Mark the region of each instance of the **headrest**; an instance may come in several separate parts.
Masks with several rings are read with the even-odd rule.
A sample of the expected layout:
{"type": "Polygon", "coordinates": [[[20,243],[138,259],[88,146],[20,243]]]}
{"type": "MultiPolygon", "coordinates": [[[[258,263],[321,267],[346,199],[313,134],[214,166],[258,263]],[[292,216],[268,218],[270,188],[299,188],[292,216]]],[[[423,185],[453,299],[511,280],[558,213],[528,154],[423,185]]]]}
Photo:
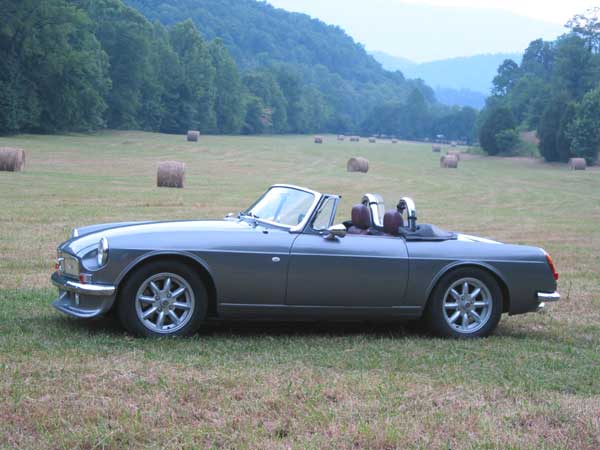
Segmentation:
{"type": "Polygon", "coordinates": [[[399,228],[404,226],[402,214],[396,210],[390,210],[385,213],[383,220],[383,227],[386,234],[396,235],[400,235],[399,228]]]}
{"type": "Polygon", "coordinates": [[[362,229],[368,229],[371,225],[371,218],[370,213],[368,207],[362,204],[356,204],[352,209],[351,215],[352,223],[355,227],[362,229]]]}

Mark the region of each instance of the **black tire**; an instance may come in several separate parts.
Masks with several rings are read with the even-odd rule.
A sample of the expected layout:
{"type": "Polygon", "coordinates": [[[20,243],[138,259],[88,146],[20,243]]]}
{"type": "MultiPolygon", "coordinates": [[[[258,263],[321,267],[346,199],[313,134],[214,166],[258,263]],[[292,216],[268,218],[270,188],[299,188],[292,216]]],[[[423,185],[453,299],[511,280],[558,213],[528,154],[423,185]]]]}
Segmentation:
{"type": "MultiPolygon", "coordinates": [[[[503,306],[503,299],[502,292],[495,278],[485,270],[473,267],[467,267],[454,270],[445,275],[439,280],[430,297],[425,315],[428,327],[433,334],[443,337],[469,339],[489,336],[496,328],[501,318],[503,306]],[[489,314],[486,309],[485,314],[481,314],[484,309],[477,310],[473,308],[474,303],[467,300],[464,304],[480,317],[488,317],[482,326],[467,311],[467,329],[462,329],[464,309],[445,308],[445,302],[446,294],[450,295],[450,287],[464,280],[474,280],[473,283],[479,282],[486,288],[491,298],[489,314]],[[448,309],[448,315],[460,314],[461,324],[450,325],[449,321],[453,319],[445,314],[448,309]],[[469,325],[473,327],[473,331],[468,330],[469,325]]],[[[456,301],[457,306],[460,301],[456,301]]]]}
{"type": "Polygon", "coordinates": [[[182,262],[170,260],[157,260],[143,264],[128,276],[120,288],[117,308],[117,312],[120,322],[127,331],[137,336],[146,337],[189,336],[196,332],[206,317],[208,301],[207,291],[198,273],[191,267],[182,262]],[[185,325],[173,331],[166,330],[162,332],[156,332],[146,326],[138,315],[136,308],[138,289],[150,278],[159,274],[173,274],[183,279],[189,286],[193,294],[193,308],[186,318],[185,325]]]}

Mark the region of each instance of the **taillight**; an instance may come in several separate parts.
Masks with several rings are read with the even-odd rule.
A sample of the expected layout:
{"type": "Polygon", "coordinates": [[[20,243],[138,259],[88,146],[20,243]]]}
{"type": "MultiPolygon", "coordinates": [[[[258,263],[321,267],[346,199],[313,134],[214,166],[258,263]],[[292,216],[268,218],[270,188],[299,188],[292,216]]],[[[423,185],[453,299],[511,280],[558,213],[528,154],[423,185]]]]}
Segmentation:
{"type": "Polygon", "coordinates": [[[550,255],[546,252],[546,259],[551,270],[553,274],[553,276],[556,281],[559,279],[559,275],[556,269],[552,259],[550,255]]]}

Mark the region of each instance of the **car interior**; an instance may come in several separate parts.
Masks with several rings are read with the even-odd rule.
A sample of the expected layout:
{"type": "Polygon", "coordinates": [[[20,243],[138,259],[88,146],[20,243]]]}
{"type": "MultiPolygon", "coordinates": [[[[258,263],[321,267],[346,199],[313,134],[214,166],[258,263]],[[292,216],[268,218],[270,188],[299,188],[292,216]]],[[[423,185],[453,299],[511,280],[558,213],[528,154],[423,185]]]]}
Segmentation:
{"type": "Polygon", "coordinates": [[[400,237],[410,241],[440,241],[457,239],[457,234],[443,230],[431,224],[417,224],[417,218],[414,204],[410,198],[403,198],[398,202],[396,209],[385,211],[385,206],[382,197],[376,194],[365,194],[361,202],[353,206],[351,212],[351,219],[343,223],[347,230],[347,235],[400,237]]]}

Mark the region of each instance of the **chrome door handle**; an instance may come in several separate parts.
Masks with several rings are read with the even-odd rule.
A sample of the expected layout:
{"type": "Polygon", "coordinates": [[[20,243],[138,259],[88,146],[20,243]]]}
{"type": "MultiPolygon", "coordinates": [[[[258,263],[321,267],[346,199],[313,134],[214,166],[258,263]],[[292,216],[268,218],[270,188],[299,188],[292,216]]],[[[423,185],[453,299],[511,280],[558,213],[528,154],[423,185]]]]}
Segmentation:
{"type": "Polygon", "coordinates": [[[272,260],[272,262],[276,263],[280,262],[280,258],[278,257],[273,257],[272,260]]]}

